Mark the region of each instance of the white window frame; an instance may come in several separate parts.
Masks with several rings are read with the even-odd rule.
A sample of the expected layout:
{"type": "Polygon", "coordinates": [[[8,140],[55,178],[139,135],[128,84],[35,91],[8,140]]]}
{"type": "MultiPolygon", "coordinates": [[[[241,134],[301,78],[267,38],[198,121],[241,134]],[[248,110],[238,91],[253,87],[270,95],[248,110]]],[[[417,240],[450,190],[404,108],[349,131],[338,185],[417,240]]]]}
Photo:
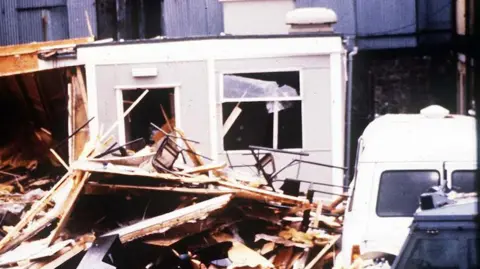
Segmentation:
{"type": "MultiPolygon", "coordinates": [[[[268,102],[274,102],[274,106],[276,106],[282,101],[300,101],[301,103],[302,138],[302,148],[289,148],[286,150],[296,151],[300,151],[303,149],[304,139],[303,125],[304,109],[303,94],[304,96],[303,77],[302,69],[298,68],[281,68],[279,69],[246,69],[219,72],[219,90],[220,100],[219,104],[221,105],[220,110],[221,119],[223,119],[223,103],[268,102]],[[245,98],[224,98],[224,75],[239,75],[247,73],[249,74],[254,73],[276,73],[278,72],[298,72],[299,76],[299,96],[295,97],[279,97],[245,98]]],[[[272,144],[272,148],[278,149],[278,111],[273,111],[273,125],[272,144]]],[[[245,153],[250,151],[248,149],[238,150],[229,150],[225,149],[224,140],[222,136],[221,143],[223,152],[245,153]]]]}
{"type": "MultiPolygon", "coordinates": [[[[180,114],[181,110],[180,97],[180,84],[149,84],[145,85],[118,85],[114,86],[116,98],[117,112],[117,120],[119,120],[118,127],[118,144],[122,145],[127,143],[126,136],[124,120],[121,120],[123,116],[124,111],[123,102],[123,91],[135,90],[140,89],[152,91],[157,90],[162,90],[173,89],[174,94],[175,124],[181,130],[181,118],[180,114]]],[[[149,98],[146,95],[145,98],[149,98]]]]}

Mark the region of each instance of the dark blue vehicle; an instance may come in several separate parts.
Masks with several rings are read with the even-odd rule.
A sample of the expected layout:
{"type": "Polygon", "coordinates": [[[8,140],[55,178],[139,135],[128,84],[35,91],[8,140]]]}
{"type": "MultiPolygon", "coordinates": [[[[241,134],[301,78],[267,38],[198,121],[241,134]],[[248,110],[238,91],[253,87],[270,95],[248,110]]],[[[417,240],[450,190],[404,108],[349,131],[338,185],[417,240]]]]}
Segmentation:
{"type": "Polygon", "coordinates": [[[401,251],[393,263],[391,269],[475,269],[480,268],[477,259],[477,247],[480,241],[477,228],[478,214],[476,197],[469,197],[460,199],[449,200],[436,206],[432,199],[427,203],[431,209],[423,209],[414,215],[414,219],[411,226],[409,235],[403,246],[401,251]]]}

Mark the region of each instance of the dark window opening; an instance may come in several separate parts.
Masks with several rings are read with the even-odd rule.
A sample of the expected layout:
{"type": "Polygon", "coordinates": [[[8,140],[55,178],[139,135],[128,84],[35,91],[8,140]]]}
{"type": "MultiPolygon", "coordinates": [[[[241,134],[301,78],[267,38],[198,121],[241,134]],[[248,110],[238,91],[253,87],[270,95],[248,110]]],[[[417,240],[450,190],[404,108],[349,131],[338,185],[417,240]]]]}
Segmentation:
{"type": "MultiPolygon", "coordinates": [[[[139,138],[143,138],[147,144],[153,144],[160,133],[149,123],[152,123],[168,132],[169,130],[161,109],[162,106],[169,120],[170,119],[174,118],[174,89],[150,89],[146,96],[145,96],[127,116],[124,121],[125,125],[125,130],[126,142],[128,142],[139,138]]],[[[130,106],[144,91],[142,88],[137,90],[124,90],[123,93],[124,111],[126,111],[130,106]]],[[[174,125],[172,121],[170,123],[174,125]]]]}
{"type": "Polygon", "coordinates": [[[279,118],[278,143],[278,149],[302,148],[302,105],[301,101],[292,101],[290,108],[283,110],[279,111],[279,118]]]}
{"type": "Polygon", "coordinates": [[[476,183],[476,171],[474,170],[457,170],[452,173],[452,186],[454,191],[461,192],[475,192],[476,190],[475,181],[476,183]]]}
{"type": "Polygon", "coordinates": [[[224,150],[246,150],[251,145],[282,149],[303,148],[302,133],[302,105],[300,93],[300,76],[299,71],[291,72],[247,73],[225,75],[222,110],[224,124],[226,123],[236,106],[242,110],[224,137],[224,150]],[[281,102],[277,98],[282,98],[281,102]],[[244,101],[245,97],[249,100],[244,101]]]}
{"type": "MultiPolygon", "coordinates": [[[[248,149],[248,145],[253,145],[265,147],[273,147],[272,141],[273,125],[273,114],[268,114],[265,106],[267,102],[245,102],[240,105],[242,112],[237,119],[234,124],[224,138],[224,148],[230,150],[237,150],[248,149]]],[[[237,104],[235,103],[223,103],[223,121],[225,122],[237,104]]]]}
{"type": "Polygon", "coordinates": [[[406,262],[405,268],[418,268],[453,269],[460,268],[460,242],[455,239],[448,239],[419,239],[414,246],[411,255],[406,262]]]}
{"type": "Polygon", "coordinates": [[[409,171],[400,170],[396,171],[386,171],[381,174],[376,210],[377,215],[381,217],[411,217],[419,207],[419,198],[421,194],[428,190],[431,186],[436,186],[440,184],[440,176],[439,172],[435,170],[423,171],[409,171]]]}

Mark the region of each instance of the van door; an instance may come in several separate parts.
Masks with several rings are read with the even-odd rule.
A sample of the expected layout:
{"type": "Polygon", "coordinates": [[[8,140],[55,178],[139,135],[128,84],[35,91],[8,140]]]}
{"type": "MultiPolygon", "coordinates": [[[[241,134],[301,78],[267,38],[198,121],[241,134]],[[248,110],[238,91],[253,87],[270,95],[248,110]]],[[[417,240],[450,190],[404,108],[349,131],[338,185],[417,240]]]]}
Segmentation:
{"type": "Polygon", "coordinates": [[[375,172],[374,183],[372,187],[371,201],[369,208],[367,231],[364,237],[364,245],[366,250],[371,251],[381,251],[396,255],[398,254],[402,245],[408,234],[410,225],[413,219],[413,215],[419,208],[419,196],[431,187],[440,185],[441,179],[442,163],[421,162],[409,163],[403,163],[376,163],[375,172]]]}
{"type": "Polygon", "coordinates": [[[476,178],[476,172],[478,169],[478,164],[474,162],[448,162],[444,164],[447,172],[447,186],[454,191],[463,193],[476,192],[476,184],[475,186],[476,178]]]}

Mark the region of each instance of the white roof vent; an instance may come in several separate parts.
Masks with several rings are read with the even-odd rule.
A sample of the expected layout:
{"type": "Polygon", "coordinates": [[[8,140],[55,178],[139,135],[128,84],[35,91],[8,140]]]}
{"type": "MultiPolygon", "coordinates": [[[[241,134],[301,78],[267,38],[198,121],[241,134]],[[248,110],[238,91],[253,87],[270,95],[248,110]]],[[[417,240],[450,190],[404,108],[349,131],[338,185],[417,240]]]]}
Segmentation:
{"type": "Polygon", "coordinates": [[[327,8],[298,8],[287,13],[286,18],[286,23],[291,27],[289,32],[332,32],[333,30],[332,26],[337,22],[337,17],[336,13],[332,10],[327,8]]]}
{"type": "Polygon", "coordinates": [[[425,117],[432,118],[443,118],[447,117],[450,113],[449,110],[446,109],[438,105],[432,105],[420,110],[420,114],[424,115],[425,117]]]}

